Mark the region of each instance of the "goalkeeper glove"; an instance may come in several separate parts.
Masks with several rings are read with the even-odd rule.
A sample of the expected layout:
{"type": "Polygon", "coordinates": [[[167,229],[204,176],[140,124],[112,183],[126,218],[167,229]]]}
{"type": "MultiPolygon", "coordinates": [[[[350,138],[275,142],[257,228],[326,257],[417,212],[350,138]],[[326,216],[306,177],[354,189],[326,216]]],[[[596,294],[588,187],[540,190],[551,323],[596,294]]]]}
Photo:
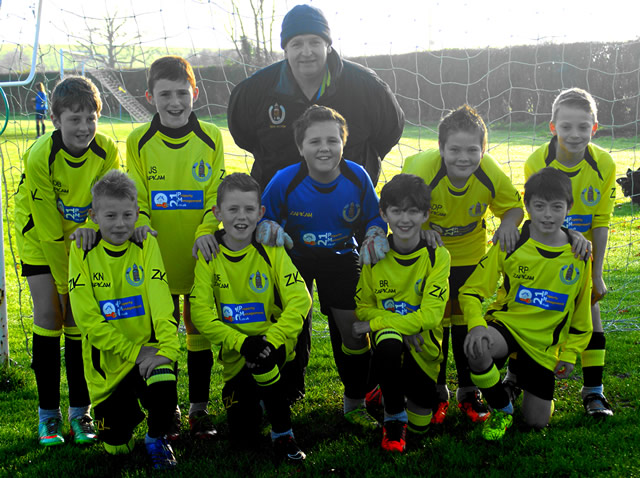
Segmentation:
{"type": "Polygon", "coordinates": [[[374,264],[383,259],[390,249],[387,235],[383,229],[378,226],[372,226],[367,230],[360,252],[360,263],[365,265],[368,264],[374,264]]]}
{"type": "Polygon", "coordinates": [[[254,336],[248,336],[244,341],[241,347],[240,352],[247,362],[256,362],[259,355],[261,353],[267,348],[268,344],[264,335],[258,335],[254,336]]]}
{"type": "Polygon", "coordinates": [[[258,224],[256,231],[256,240],[263,245],[280,247],[284,246],[288,249],[293,248],[293,242],[291,238],[277,222],[269,220],[265,220],[258,224]]]}

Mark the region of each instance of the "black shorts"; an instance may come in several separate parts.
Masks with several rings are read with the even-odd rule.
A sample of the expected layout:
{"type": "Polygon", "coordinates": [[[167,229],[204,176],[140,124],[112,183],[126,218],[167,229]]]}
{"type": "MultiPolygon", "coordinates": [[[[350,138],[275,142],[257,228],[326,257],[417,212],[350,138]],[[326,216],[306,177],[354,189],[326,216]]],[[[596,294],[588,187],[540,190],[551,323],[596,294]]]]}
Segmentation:
{"type": "Polygon", "coordinates": [[[450,292],[449,298],[452,302],[452,300],[458,300],[459,290],[463,285],[476,268],[476,264],[471,266],[459,266],[451,267],[450,270],[449,280],[450,292]]]}
{"type": "Polygon", "coordinates": [[[38,120],[44,120],[46,115],[46,110],[40,110],[35,112],[35,118],[38,120]]]}
{"type": "Polygon", "coordinates": [[[294,264],[303,277],[312,295],[311,283],[315,280],[322,313],[328,315],[330,307],[346,310],[355,310],[355,295],[360,273],[360,268],[357,255],[353,253],[341,255],[336,255],[328,259],[306,259],[292,258],[294,264]]]}
{"type": "Polygon", "coordinates": [[[100,439],[106,443],[115,446],[128,443],[136,427],[146,418],[140,407],[140,402],[149,412],[148,424],[150,432],[152,427],[158,428],[166,433],[166,428],[177,405],[176,381],[159,382],[149,387],[141,376],[138,368],[136,365],[122,380],[107,399],[93,407],[95,420],[100,439]],[[154,425],[151,421],[162,422],[160,426],[154,425]]]}
{"type": "Polygon", "coordinates": [[[44,274],[51,274],[50,266],[46,265],[36,265],[26,264],[21,261],[21,276],[26,277],[44,274]]]}
{"type": "Polygon", "coordinates": [[[541,399],[551,401],[553,397],[556,381],[554,372],[549,370],[538,363],[527,354],[521,347],[511,333],[504,325],[497,321],[489,321],[488,326],[497,330],[506,341],[508,348],[508,353],[504,358],[495,360],[496,366],[500,369],[504,366],[509,355],[515,352],[517,353],[518,367],[518,385],[524,390],[532,394],[541,399]]]}

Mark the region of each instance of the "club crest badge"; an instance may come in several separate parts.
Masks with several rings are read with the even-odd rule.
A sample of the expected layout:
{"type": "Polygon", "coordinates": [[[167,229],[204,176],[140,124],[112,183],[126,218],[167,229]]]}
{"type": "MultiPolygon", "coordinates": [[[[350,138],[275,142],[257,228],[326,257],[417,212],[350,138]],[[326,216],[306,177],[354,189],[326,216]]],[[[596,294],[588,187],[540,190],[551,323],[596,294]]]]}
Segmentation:
{"type": "Polygon", "coordinates": [[[135,287],[141,285],[144,280],[144,271],[142,267],[134,263],[131,267],[127,268],[125,276],[128,283],[135,287]]]}
{"type": "Polygon", "coordinates": [[[417,295],[422,296],[424,291],[425,283],[425,281],[421,278],[419,279],[418,279],[414,285],[414,291],[417,295]]]}
{"type": "Polygon", "coordinates": [[[571,285],[578,281],[580,274],[579,268],[575,268],[573,264],[569,265],[566,265],[562,267],[559,275],[560,279],[563,283],[567,285],[571,285]]]}
{"type": "Polygon", "coordinates": [[[273,125],[279,125],[284,122],[286,114],[285,107],[276,103],[270,106],[268,111],[270,120],[273,125]]]}
{"type": "Polygon", "coordinates": [[[269,283],[266,275],[261,273],[260,271],[256,271],[255,273],[250,275],[249,280],[249,286],[253,292],[258,293],[264,292],[267,288],[269,283]]]}
{"type": "Polygon", "coordinates": [[[583,203],[587,206],[594,206],[599,203],[601,197],[601,193],[598,189],[593,187],[594,186],[590,186],[581,191],[581,199],[583,203]]]}
{"type": "Polygon", "coordinates": [[[479,217],[483,216],[486,211],[487,207],[487,204],[486,204],[478,202],[477,203],[471,206],[468,211],[470,216],[473,217],[479,217]]]}
{"type": "Polygon", "coordinates": [[[204,182],[208,180],[212,175],[212,168],[210,164],[205,162],[203,159],[194,163],[192,167],[192,174],[195,180],[199,182],[204,182]]]}
{"type": "Polygon", "coordinates": [[[352,202],[348,204],[343,208],[343,216],[344,220],[350,223],[354,222],[359,216],[361,208],[360,209],[360,204],[352,202]]]}

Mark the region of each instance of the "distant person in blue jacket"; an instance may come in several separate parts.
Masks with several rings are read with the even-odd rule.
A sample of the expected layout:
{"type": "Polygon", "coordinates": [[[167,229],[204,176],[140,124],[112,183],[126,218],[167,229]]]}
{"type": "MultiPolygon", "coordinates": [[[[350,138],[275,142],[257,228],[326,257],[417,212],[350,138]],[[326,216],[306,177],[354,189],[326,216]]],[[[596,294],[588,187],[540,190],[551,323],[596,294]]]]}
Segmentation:
{"type": "Polygon", "coordinates": [[[35,113],[37,136],[38,137],[45,134],[45,120],[48,108],[48,98],[44,86],[43,82],[38,82],[35,86],[36,90],[35,107],[35,113]],[[42,132],[39,131],[41,126],[42,132]]]}

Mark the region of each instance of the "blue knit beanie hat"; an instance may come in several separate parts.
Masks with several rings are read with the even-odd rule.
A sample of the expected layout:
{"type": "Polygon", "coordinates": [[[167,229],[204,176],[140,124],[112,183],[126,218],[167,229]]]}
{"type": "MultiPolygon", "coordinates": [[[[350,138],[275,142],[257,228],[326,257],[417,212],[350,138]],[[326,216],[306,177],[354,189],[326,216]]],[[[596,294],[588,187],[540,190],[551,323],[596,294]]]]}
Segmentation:
{"type": "Polygon", "coordinates": [[[326,18],[321,10],[315,7],[305,4],[298,5],[291,9],[285,16],[282,23],[281,36],[281,47],[284,49],[289,40],[296,36],[304,34],[313,34],[321,37],[331,44],[332,42],[330,29],[326,18]]]}

